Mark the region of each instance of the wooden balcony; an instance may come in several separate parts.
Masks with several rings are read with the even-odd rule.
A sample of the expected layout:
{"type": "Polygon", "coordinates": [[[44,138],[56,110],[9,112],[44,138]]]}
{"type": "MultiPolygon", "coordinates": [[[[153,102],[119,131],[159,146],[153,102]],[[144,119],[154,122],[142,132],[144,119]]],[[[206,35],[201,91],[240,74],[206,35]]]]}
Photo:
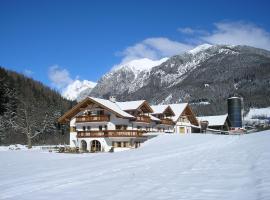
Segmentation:
{"type": "Polygon", "coordinates": [[[165,119],[161,119],[161,124],[168,125],[174,125],[174,124],[173,120],[168,118],[163,118],[165,119]]]}
{"type": "Polygon", "coordinates": [[[79,131],[77,132],[77,136],[78,138],[91,137],[143,137],[143,133],[146,133],[146,131],[134,130],[105,130],[103,131],[79,131]]]}
{"type": "Polygon", "coordinates": [[[76,123],[85,122],[108,122],[110,119],[111,118],[107,115],[87,115],[85,116],[80,116],[76,117],[76,123]]]}
{"type": "Polygon", "coordinates": [[[149,123],[151,122],[151,118],[148,116],[144,115],[140,115],[136,117],[136,122],[149,123]]]}

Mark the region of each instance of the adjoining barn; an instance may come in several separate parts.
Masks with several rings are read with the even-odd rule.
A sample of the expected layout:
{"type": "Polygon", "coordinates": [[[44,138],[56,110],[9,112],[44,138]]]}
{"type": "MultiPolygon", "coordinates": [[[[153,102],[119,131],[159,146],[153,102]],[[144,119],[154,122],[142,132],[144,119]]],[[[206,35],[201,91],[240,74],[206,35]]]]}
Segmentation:
{"type": "Polygon", "coordinates": [[[201,125],[202,127],[202,124],[206,124],[209,126],[206,128],[211,129],[223,131],[228,131],[230,126],[230,122],[227,114],[223,115],[207,116],[205,116],[197,117],[197,118],[201,125]]]}

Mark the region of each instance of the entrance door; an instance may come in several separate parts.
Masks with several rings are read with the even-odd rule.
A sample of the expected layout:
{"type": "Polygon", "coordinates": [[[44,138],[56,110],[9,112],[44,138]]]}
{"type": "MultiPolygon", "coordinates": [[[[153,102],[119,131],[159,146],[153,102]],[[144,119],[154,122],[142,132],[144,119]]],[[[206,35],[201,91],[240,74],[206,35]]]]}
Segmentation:
{"type": "Polygon", "coordinates": [[[185,132],[185,127],[179,127],[179,132],[180,134],[184,134],[185,132]]]}
{"type": "Polygon", "coordinates": [[[91,143],[91,152],[100,152],[101,150],[101,143],[97,140],[93,140],[91,143]]]}
{"type": "Polygon", "coordinates": [[[87,149],[87,144],[85,140],[82,140],[81,143],[81,149],[82,151],[86,151],[87,149]]]}

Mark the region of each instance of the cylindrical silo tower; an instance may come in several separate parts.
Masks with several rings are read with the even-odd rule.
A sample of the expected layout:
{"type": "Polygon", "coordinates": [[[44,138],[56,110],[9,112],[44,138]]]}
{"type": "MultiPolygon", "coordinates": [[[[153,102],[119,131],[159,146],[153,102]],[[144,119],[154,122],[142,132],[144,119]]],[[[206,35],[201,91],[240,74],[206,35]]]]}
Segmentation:
{"type": "Polygon", "coordinates": [[[230,99],[229,97],[227,101],[228,105],[228,117],[230,121],[231,125],[231,128],[242,128],[242,98],[238,97],[231,97],[230,99]]]}

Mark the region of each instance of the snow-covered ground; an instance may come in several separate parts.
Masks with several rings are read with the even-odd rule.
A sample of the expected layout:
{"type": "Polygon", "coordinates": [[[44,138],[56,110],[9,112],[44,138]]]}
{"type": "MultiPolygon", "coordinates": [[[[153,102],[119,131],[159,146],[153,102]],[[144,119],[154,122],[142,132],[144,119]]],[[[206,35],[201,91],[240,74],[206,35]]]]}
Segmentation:
{"type": "Polygon", "coordinates": [[[257,119],[259,117],[261,117],[270,118],[270,107],[265,107],[267,108],[251,108],[247,115],[246,115],[244,119],[246,120],[257,119]]]}
{"type": "Polygon", "coordinates": [[[120,199],[149,199],[154,200],[158,199],[187,200],[201,199],[210,200],[232,199],[239,200],[270,199],[270,131],[238,136],[190,134],[192,135],[162,135],[148,141],[139,149],[115,153],[83,154],[61,154],[38,150],[30,151],[0,151],[0,199],[18,199],[22,200],[41,199],[74,199],[87,200],[91,199],[100,200],[109,199],[113,200],[120,199]]]}

